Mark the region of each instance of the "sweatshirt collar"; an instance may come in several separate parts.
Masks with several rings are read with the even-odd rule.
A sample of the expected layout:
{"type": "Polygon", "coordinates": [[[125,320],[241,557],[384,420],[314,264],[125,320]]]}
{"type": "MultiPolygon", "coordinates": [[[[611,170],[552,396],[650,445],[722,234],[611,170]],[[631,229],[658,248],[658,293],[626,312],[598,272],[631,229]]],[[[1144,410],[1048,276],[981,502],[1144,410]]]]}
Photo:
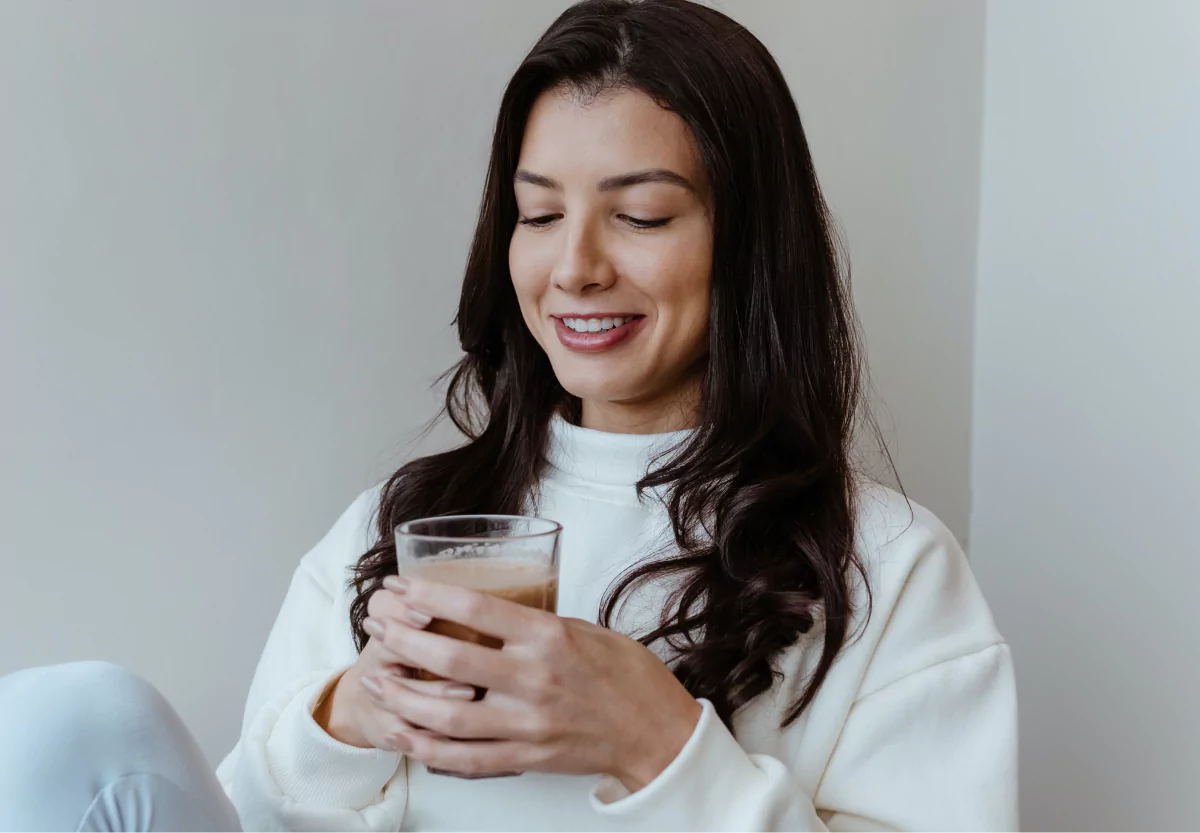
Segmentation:
{"type": "Polygon", "coordinates": [[[551,419],[548,463],[561,474],[588,482],[616,486],[632,486],[645,476],[656,456],[677,446],[692,434],[691,429],[659,434],[626,434],[603,432],[574,425],[558,415],[551,419]]]}

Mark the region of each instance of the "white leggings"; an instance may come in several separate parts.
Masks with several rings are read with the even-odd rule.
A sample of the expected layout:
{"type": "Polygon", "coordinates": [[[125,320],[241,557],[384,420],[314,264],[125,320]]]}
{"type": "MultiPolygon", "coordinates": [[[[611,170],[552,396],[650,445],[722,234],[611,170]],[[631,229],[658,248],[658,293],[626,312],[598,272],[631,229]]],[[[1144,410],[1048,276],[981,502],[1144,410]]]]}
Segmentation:
{"type": "Polygon", "coordinates": [[[240,831],[237,815],[191,735],[165,698],[149,683],[128,670],[109,663],[83,662],[22,670],[0,678],[0,830],[152,831],[157,830],[240,831]]]}

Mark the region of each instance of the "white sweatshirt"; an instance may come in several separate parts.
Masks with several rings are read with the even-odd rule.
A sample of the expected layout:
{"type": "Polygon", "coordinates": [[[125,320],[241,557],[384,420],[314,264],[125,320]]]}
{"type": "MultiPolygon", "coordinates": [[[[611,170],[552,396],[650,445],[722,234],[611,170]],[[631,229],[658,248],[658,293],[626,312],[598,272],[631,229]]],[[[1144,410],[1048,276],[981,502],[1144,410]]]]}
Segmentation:
{"type": "MultiPolygon", "coordinates": [[[[1016,829],[1016,701],[1011,657],[956,541],[932,513],[883,487],[869,486],[858,495],[857,535],[874,599],[873,615],[844,648],[815,699],[799,719],[783,730],[779,721],[820,651],[819,641],[809,635],[781,658],[782,681],[736,714],[731,734],[705,700],[697,728],[677,758],[649,785],[632,795],[610,778],[534,774],[483,781],[437,776],[395,753],[351,747],[329,737],[312,719],[312,709],[325,688],[357,658],[348,625],[347,570],[372,543],[379,489],[362,494],[318,544],[301,560],[251,684],[240,741],[217,771],[247,830],[705,830],[1016,829]]],[[[640,504],[633,489],[655,450],[679,437],[597,433],[557,420],[552,427],[551,463],[535,509],[564,526],[558,613],[595,621],[604,590],[626,567],[669,539],[666,511],[650,495],[640,504]]],[[[666,591],[652,586],[625,607],[617,626],[633,635],[656,618],[666,591]]],[[[865,596],[860,586],[856,606],[865,612],[865,596]]]]}

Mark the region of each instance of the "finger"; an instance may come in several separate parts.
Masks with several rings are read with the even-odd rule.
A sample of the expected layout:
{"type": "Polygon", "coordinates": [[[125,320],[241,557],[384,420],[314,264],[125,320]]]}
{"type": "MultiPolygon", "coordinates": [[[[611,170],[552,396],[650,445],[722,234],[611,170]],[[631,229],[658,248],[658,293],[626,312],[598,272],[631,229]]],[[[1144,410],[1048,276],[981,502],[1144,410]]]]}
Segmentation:
{"type": "Polygon", "coordinates": [[[378,661],[381,666],[389,671],[396,671],[401,673],[414,667],[413,662],[408,658],[400,654],[388,643],[387,634],[389,627],[397,628],[406,626],[393,620],[369,618],[363,620],[363,628],[370,638],[364,650],[364,654],[368,651],[374,651],[378,656],[378,661]]]}
{"type": "Polygon", "coordinates": [[[403,596],[385,588],[373,593],[368,602],[368,616],[378,619],[392,619],[403,622],[413,627],[422,628],[427,626],[432,619],[429,615],[414,609],[404,602],[403,596]]]}
{"type": "Polygon", "coordinates": [[[481,633],[496,637],[506,642],[517,641],[533,632],[537,632],[556,619],[555,614],[476,591],[432,581],[413,576],[408,577],[390,576],[385,579],[385,586],[402,596],[407,605],[433,617],[465,625],[481,633]]]}
{"type": "Polygon", "coordinates": [[[408,738],[424,733],[421,727],[414,726],[389,713],[388,716],[389,722],[383,730],[383,734],[376,741],[377,748],[387,751],[402,752],[408,745],[408,738]]]}
{"type": "Polygon", "coordinates": [[[400,750],[410,758],[424,764],[428,768],[471,776],[519,773],[538,768],[548,757],[544,749],[521,741],[464,741],[415,733],[410,734],[405,733],[397,738],[400,750]]]}
{"type": "Polygon", "coordinates": [[[477,695],[476,687],[447,680],[427,680],[415,679],[400,670],[392,670],[386,676],[391,680],[416,692],[425,696],[464,701],[474,701],[477,695]]]}
{"type": "Polygon", "coordinates": [[[508,736],[507,730],[514,721],[485,701],[475,702],[426,695],[390,678],[371,678],[373,685],[367,685],[367,690],[378,707],[384,709],[404,722],[447,737],[470,739],[489,739],[508,736]]]}
{"type": "Polygon", "coordinates": [[[520,662],[498,650],[473,643],[410,627],[400,622],[368,618],[363,623],[364,630],[375,640],[379,642],[382,649],[398,663],[429,671],[435,675],[458,682],[489,688],[497,687],[504,688],[519,675],[520,662]]]}
{"type": "Polygon", "coordinates": [[[378,748],[390,751],[401,751],[400,738],[416,734],[435,734],[424,727],[408,722],[383,705],[380,696],[383,689],[380,677],[368,675],[360,679],[361,686],[371,699],[372,704],[379,713],[375,719],[380,732],[377,741],[378,748]]]}

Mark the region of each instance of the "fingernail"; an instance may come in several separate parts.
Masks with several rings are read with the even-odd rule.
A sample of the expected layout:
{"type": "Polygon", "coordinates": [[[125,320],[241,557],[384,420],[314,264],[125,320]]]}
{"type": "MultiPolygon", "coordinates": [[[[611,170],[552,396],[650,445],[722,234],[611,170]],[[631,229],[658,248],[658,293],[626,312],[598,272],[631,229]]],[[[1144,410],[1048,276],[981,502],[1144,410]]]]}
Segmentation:
{"type": "Polygon", "coordinates": [[[396,750],[406,754],[412,752],[412,742],[406,735],[399,733],[393,733],[392,739],[396,747],[396,750]]]}
{"type": "Polygon", "coordinates": [[[378,638],[382,638],[386,631],[384,625],[375,619],[368,617],[363,622],[363,630],[370,636],[378,638]]]}
{"type": "Polygon", "coordinates": [[[460,684],[447,685],[444,689],[444,693],[448,698],[472,701],[476,698],[476,689],[472,686],[460,684]]]}
{"type": "Polygon", "coordinates": [[[380,682],[375,676],[366,676],[361,679],[361,683],[367,691],[377,696],[382,696],[383,690],[380,682]]]}
{"type": "Polygon", "coordinates": [[[401,595],[407,592],[409,584],[408,580],[397,575],[389,575],[383,579],[383,586],[391,591],[401,595]]]}
{"type": "Polygon", "coordinates": [[[432,617],[425,613],[407,606],[402,615],[406,622],[417,628],[424,628],[431,623],[432,617]]]}

